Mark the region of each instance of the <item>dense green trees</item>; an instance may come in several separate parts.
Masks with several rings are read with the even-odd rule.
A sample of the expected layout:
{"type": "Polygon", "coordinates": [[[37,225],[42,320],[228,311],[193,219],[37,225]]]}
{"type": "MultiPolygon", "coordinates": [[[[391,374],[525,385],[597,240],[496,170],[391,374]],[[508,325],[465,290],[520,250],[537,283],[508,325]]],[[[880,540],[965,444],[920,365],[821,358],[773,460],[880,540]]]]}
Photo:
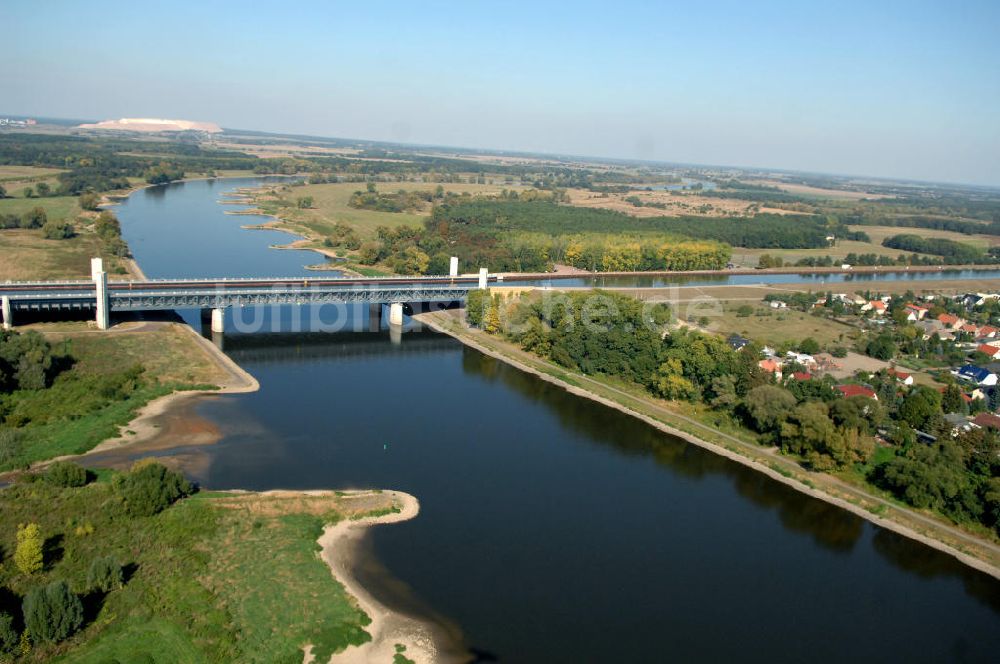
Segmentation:
{"type": "Polygon", "coordinates": [[[110,555],[95,558],[91,563],[87,576],[87,588],[106,593],[119,589],[123,586],[124,578],[122,566],[115,557],[110,555]]]}
{"type": "Polygon", "coordinates": [[[55,486],[67,488],[84,486],[88,481],[88,471],[79,465],[70,462],[60,461],[52,464],[47,468],[43,476],[46,482],[55,486]]]}
{"type": "Polygon", "coordinates": [[[181,474],[170,470],[149,458],[135,464],[129,473],[115,476],[114,484],[116,491],[124,502],[128,512],[135,516],[151,516],[161,511],[180,498],[191,493],[194,489],[181,474]]]}
{"type": "Polygon", "coordinates": [[[47,643],[54,643],[64,640],[82,627],[84,615],[81,601],[70,589],[66,581],[58,580],[31,591],[24,597],[23,606],[25,626],[32,639],[47,643]]]}
{"type": "Polygon", "coordinates": [[[12,655],[20,639],[18,634],[14,626],[14,621],[12,616],[6,612],[0,611],[0,655],[12,655]]]}
{"type": "Polygon", "coordinates": [[[79,196],[79,204],[81,209],[89,211],[98,211],[99,209],[100,198],[96,193],[89,191],[84,191],[79,196]]]}
{"type": "Polygon", "coordinates": [[[940,256],[944,257],[952,263],[966,263],[970,264],[987,262],[987,257],[978,247],[942,238],[928,238],[913,234],[901,234],[884,239],[882,243],[884,246],[896,249],[940,256]]]}
{"type": "Polygon", "coordinates": [[[60,240],[72,238],[76,235],[74,227],[71,223],[53,221],[49,221],[42,227],[42,234],[45,239],[60,240]]]}
{"type": "Polygon", "coordinates": [[[828,246],[827,236],[830,232],[826,219],[809,216],[760,214],[750,219],[735,221],[731,219],[704,217],[667,217],[639,218],[607,210],[566,206],[546,201],[512,201],[488,199],[472,199],[443,204],[435,208],[430,223],[461,227],[467,232],[479,234],[492,230],[495,234],[516,231],[563,235],[587,233],[605,233],[613,228],[617,233],[662,234],[722,242],[735,246],[766,248],[815,248],[828,246]]]}
{"type": "Polygon", "coordinates": [[[11,330],[0,330],[0,395],[17,390],[36,390],[45,388],[49,385],[58,367],[52,348],[42,335],[34,331],[22,333],[11,330]]]}

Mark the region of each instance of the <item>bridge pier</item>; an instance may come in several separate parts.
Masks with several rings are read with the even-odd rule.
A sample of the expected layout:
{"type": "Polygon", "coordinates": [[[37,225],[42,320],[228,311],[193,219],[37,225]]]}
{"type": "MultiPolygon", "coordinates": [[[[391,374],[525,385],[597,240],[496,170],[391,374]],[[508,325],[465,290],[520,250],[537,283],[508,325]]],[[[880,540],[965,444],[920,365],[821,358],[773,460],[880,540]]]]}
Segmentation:
{"type": "Polygon", "coordinates": [[[107,275],[103,267],[103,261],[100,257],[91,259],[92,278],[95,283],[96,311],[96,322],[98,329],[105,330],[110,327],[110,304],[107,286],[107,275]]]}
{"type": "Polygon", "coordinates": [[[215,308],[211,310],[211,332],[214,334],[222,334],[225,330],[225,308],[215,308]]]}
{"type": "Polygon", "coordinates": [[[12,311],[9,296],[2,296],[2,314],[3,321],[2,324],[3,329],[11,329],[13,325],[12,311]]]}
{"type": "Polygon", "coordinates": [[[389,321],[390,326],[403,326],[403,303],[399,302],[394,302],[390,304],[389,321]]]}
{"type": "Polygon", "coordinates": [[[402,339],[403,329],[401,325],[389,325],[389,336],[391,345],[398,346],[402,344],[402,339]]]}

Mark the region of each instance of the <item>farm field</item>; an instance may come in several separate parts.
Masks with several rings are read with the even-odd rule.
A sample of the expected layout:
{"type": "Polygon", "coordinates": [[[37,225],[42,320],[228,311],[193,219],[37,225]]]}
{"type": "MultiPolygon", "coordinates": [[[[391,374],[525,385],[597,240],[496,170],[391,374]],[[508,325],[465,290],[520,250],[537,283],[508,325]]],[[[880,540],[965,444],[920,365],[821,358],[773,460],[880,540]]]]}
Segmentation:
{"type": "Polygon", "coordinates": [[[3,165],[0,169],[0,184],[5,190],[8,197],[23,197],[27,188],[36,186],[42,182],[46,183],[53,191],[58,185],[57,175],[65,171],[60,169],[29,166],[3,165]]]}

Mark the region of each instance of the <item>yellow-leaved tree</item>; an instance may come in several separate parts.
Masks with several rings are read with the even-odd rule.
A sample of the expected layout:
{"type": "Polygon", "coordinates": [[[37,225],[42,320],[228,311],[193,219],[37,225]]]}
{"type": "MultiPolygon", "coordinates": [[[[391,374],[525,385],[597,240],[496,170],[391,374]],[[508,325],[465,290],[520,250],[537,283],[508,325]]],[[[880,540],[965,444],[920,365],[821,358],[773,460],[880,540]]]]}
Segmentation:
{"type": "Polygon", "coordinates": [[[15,564],[21,572],[27,575],[31,575],[41,571],[43,564],[43,550],[44,542],[38,525],[33,523],[19,525],[16,537],[16,548],[14,556],[15,564]]]}

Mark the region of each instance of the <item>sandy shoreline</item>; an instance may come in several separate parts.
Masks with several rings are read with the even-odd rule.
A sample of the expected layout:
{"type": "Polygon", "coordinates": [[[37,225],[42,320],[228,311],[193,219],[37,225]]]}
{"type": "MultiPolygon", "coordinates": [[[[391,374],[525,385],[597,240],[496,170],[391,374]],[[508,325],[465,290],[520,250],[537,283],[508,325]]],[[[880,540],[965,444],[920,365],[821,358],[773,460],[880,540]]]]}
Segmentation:
{"type": "MultiPolygon", "coordinates": [[[[345,519],[326,527],[318,541],[321,548],[321,556],[330,568],[334,576],[357,601],[361,608],[373,621],[364,629],[372,635],[371,641],[336,654],[329,660],[333,664],[363,664],[367,662],[393,662],[396,643],[405,646],[405,656],[419,664],[428,664],[436,662],[468,661],[440,651],[438,640],[430,626],[414,618],[394,612],[376,599],[361,585],[352,572],[357,544],[369,528],[375,525],[397,523],[415,518],[420,509],[418,500],[412,495],[397,491],[385,491],[400,508],[400,512],[374,517],[366,517],[355,520],[345,519]]],[[[306,652],[306,662],[310,661],[310,653],[306,652]]]]}
{"type": "MultiPolygon", "coordinates": [[[[437,313],[415,315],[418,321],[436,331],[445,334],[482,353],[564,389],[570,393],[602,404],[639,419],[664,432],[762,473],[774,480],[805,494],[844,509],[874,524],[948,554],[968,566],[1000,580],[1000,565],[973,556],[889,518],[884,518],[846,500],[806,485],[794,477],[787,477],[765,464],[722,446],[710,442],[631,409],[624,405],[563,381],[540,371],[504,354],[485,347],[466,335],[457,333],[437,319],[437,313]]],[[[975,541],[977,545],[1000,553],[1000,547],[951,527],[952,531],[975,541]]],[[[911,510],[905,510],[909,517],[940,529],[946,526],[911,510]]],[[[892,505],[886,501],[873,496],[879,503],[892,505]]]]}

